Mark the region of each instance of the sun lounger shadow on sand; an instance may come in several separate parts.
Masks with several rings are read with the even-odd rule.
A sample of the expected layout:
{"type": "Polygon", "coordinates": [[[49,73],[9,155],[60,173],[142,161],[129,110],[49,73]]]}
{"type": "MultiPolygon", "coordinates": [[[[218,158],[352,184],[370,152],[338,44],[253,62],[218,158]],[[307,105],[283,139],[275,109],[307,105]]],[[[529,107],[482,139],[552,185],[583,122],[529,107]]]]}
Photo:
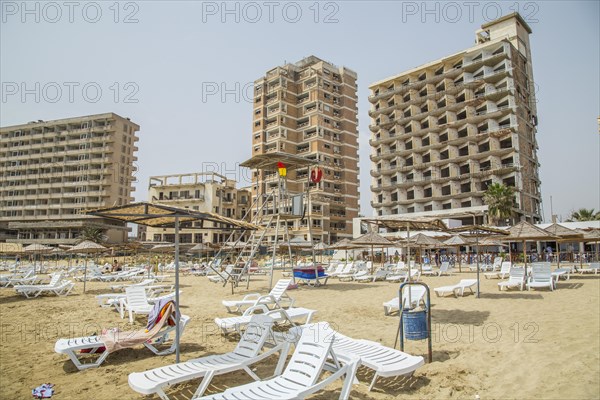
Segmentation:
{"type": "Polygon", "coordinates": [[[460,324],[483,325],[487,320],[490,314],[490,311],[480,311],[476,310],[472,311],[466,311],[458,309],[448,310],[438,308],[432,315],[432,324],[460,324]]]}
{"type": "Polygon", "coordinates": [[[543,295],[539,293],[529,292],[523,291],[503,291],[501,292],[484,292],[480,294],[480,299],[518,299],[539,300],[543,299],[543,295]]]}

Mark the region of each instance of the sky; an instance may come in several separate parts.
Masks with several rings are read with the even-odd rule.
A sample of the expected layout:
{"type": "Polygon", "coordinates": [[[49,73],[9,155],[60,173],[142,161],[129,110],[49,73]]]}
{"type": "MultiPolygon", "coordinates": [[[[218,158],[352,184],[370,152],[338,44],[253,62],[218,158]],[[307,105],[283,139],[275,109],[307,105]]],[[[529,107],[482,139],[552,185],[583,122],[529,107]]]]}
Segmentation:
{"type": "Polygon", "coordinates": [[[572,210],[582,207],[600,209],[600,136],[597,118],[600,114],[599,1],[400,2],[388,1],[259,1],[255,2],[169,1],[24,2],[1,0],[0,5],[0,127],[41,119],[48,120],[113,111],[140,124],[135,201],[146,200],[149,176],[208,171],[217,171],[248,185],[249,174],[237,165],[251,156],[252,82],[274,67],[312,55],[353,70],[358,73],[361,215],[371,215],[368,86],[372,83],[472,46],[480,25],[517,10],[534,31],[530,39],[538,105],[538,141],[544,217],[548,222],[551,209],[564,221],[572,210]]]}

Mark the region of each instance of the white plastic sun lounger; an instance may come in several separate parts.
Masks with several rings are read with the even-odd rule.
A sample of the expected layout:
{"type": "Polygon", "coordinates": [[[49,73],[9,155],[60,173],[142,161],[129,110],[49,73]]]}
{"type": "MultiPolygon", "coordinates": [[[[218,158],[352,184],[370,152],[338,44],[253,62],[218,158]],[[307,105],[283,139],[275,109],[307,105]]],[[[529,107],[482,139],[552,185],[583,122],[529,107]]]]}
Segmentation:
{"type": "MultiPolygon", "coordinates": [[[[403,308],[407,308],[411,309],[418,306],[421,303],[425,304],[425,299],[426,289],[422,286],[418,285],[414,285],[408,287],[403,293],[403,308]],[[410,305],[409,302],[409,289],[410,291],[410,305]]],[[[387,302],[383,303],[384,313],[386,316],[391,314],[395,310],[399,311],[399,297],[395,297],[395,298],[387,302]]]]}
{"type": "Polygon", "coordinates": [[[15,288],[18,294],[24,295],[27,298],[32,298],[37,297],[43,294],[54,294],[57,296],[67,296],[71,292],[75,285],[72,281],[61,281],[54,285],[43,285],[21,286],[16,286],[15,288]]]}
{"type": "Polygon", "coordinates": [[[582,274],[587,273],[591,273],[598,274],[600,271],[600,263],[596,262],[594,262],[589,264],[589,267],[585,268],[579,268],[578,271],[579,272],[582,274]]]}
{"type": "Polygon", "coordinates": [[[131,373],[128,378],[129,386],[138,393],[145,395],[157,394],[162,400],[167,400],[169,396],[164,392],[169,386],[195,379],[203,378],[193,397],[202,396],[212,380],[214,376],[220,375],[235,371],[242,370],[255,380],[261,380],[249,367],[279,352],[280,356],[274,375],[281,374],[289,349],[289,342],[284,342],[268,350],[261,353],[267,340],[272,336],[272,329],[273,320],[267,315],[253,315],[250,322],[250,328],[245,331],[235,349],[231,352],[223,354],[210,355],[177,364],[173,364],[138,373],[131,373]]]}
{"type": "Polygon", "coordinates": [[[327,275],[330,277],[338,277],[342,275],[345,275],[350,274],[354,266],[353,263],[347,263],[344,267],[342,264],[342,267],[338,266],[338,268],[332,273],[327,275]]]}
{"type": "Polygon", "coordinates": [[[522,292],[525,281],[525,269],[512,266],[510,270],[509,275],[509,279],[498,283],[498,287],[500,291],[504,288],[508,289],[514,287],[518,287],[522,292]]]}
{"type": "MultiPolygon", "coordinates": [[[[80,370],[97,367],[101,365],[109,355],[109,351],[105,349],[98,353],[105,345],[101,340],[101,336],[91,336],[87,337],[83,337],[64,339],[59,339],[55,345],[55,352],[68,355],[75,366],[80,370]],[[85,357],[91,355],[98,356],[95,361],[83,363],[85,357]],[[80,353],[81,350],[88,350],[88,353],[80,353]]],[[[176,326],[170,326],[166,325],[153,337],[158,339],[152,343],[148,340],[142,344],[157,355],[164,355],[173,353],[175,350],[175,342],[173,342],[169,348],[161,351],[156,346],[163,344],[168,340],[170,333],[175,331],[176,326]]],[[[180,319],[179,327],[180,337],[182,336],[184,329],[191,318],[183,314],[180,319]]]]}
{"type": "Polygon", "coordinates": [[[62,273],[57,273],[52,276],[51,280],[48,284],[38,285],[18,285],[14,287],[17,293],[22,295],[28,298],[37,297],[44,293],[54,294],[58,296],[64,295],[68,295],[75,285],[69,281],[62,281],[62,273]]]}
{"type": "Polygon", "coordinates": [[[152,284],[153,282],[154,284],[154,279],[145,279],[137,283],[129,284],[123,284],[115,285],[111,286],[111,290],[116,291],[122,291],[129,287],[143,286],[147,286],[152,284]]]}
{"type": "Polygon", "coordinates": [[[2,286],[5,287],[23,285],[34,285],[39,279],[37,275],[32,275],[34,274],[33,269],[29,269],[24,276],[20,276],[16,275],[7,277],[2,281],[2,286]]]}
{"type": "Polygon", "coordinates": [[[505,279],[510,273],[510,271],[512,263],[509,261],[505,261],[501,263],[500,271],[496,271],[492,272],[484,273],[484,275],[487,279],[491,279],[496,278],[505,279]]]}
{"type": "Polygon", "coordinates": [[[340,282],[346,281],[359,280],[367,276],[369,276],[369,271],[365,270],[362,270],[355,273],[343,274],[342,274],[338,276],[340,282]]]}
{"type": "MultiPolygon", "coordinates": [[[[424,364],[424,359],[420,356],[413,356],[395,349],[384,346],[379,343],[367,340],[359,340],[348,337],[336,331],[330,326],[324,330],[326,334],[335,338],[333,345],[333,349],[336,354],[341,357],[359,357],[361,361],[361,365],[366,367],[375,371],[374,375],[369,388],[369,392],[373,388],[376,382],[379,377],[391,377],[407,375],[412,375],[414,371],[424,364]]],[[[306,326],[299,326],[291,329],[289,333],[298,336],[300,331],[304,330],[306,326]]]]}
{"type": "Polygon", "coordinates": [[[542,288],[546,287],[553,291],[554,289],[554,280],[551,273],[551,267],[550,263],[541,263],[539,264],[533,264],[531,271],[531,275],[528,279],[526,285],[528,290],[531,290],[531,288],[542,288]]]}
{"type": "Polygon", "coordinates": [[[289,303],[287,307],[292,307],[294,302],[292,298],[287,295],[286,291],[291,282],[291,279],[280,279],[272,289],[268,295],[261,295],[258,293],[252,293],[247,295],[241,300],[223,300],[222,304],[226,307],[228,312],[234,313],[243,311],[243,308],[252,307],[261,304],[268,306],[272,304],[276,305],[278,308],[282,308],[282,303],[284,302],[289,303]]]}
{"type": "MultiPolygon", "coordinates": [[[[404,272],[399,274],[389,275],[386,277],[386,281],[393,282],[405,281],[404,282],[408,281],[408,272],[404,272]]],[[[420,270],[416,268],[411,268],[410,271],[410,275],[411,281],[418,281],[420,278],[420,270]]]]}
{"type": "Polygon", "coordinates": [[[273,318],[274,322],[288,322],[293,325],[295,325],[294,321],[304,319],[304,323],[308,324],[316,310],[312,310],[298,307],[299,308],[278,309],[270,310],[264,305],[258,305],[247,309],[242,316],[238,316],[222,318],[215,318],[215,322],[221,329],[224,335],[234,331],[240,332],[243,327],[250,323],[253,312],[259,310],[273,318]]]}
{"type": "Polygon", "coordinates": [[[175,298],[175,292],[162,296],[149,299],[146,293],[146,289],[143,287],[131,287],[126,289],[126,296],[123,298],[118,298],[119,304],[118,310],[120,313],[122,319],[127,311],[129,315],[129,322],[133,323],[134,319],[134,315],[148,315],[153,307],[153,303],[163,299],[169,300],[175,298]]]}
{"type": "Polygon", "coordinates": [[[360,358],[354,357],[341,364],[331,344],[335,340],[325,328],[329,324],[319,323],[303,330],[290,361],[282,374],[271,379],[231,388],[222,393],[203,397],[201,399],[223,400],[232,399],[280,400],[303,399],[325,388],[338,379],[344,377],[343,383],[339,399],[343,400],[348,399],[356,371],[360,363],[360,358]],[[324,369],[333,369],[332,374],[319,382],[320,375],[324,369]],[[325,364],[330,357],[333,361],[333,365],[325,364]]]}
{"type": "Polygon", "coordinates": [[[355,276],[354,279],[357,282],[374,282],[378,280],[385,280],[389,273],[386,269],[381,269],[377,271],[372,275],[366,275],[366,274],[359,276],[355,276]]]}
{"type": "Polygon", "coordinates": [[[456,298],[460,294],[461,297],[464,296],[465,289],[469,289],[473,293],[472,287],[477,284],[477,279],[462,279],[458,284],[434,288],[437,296],[443,296],[447,294],[453,294],[456,298]]]}

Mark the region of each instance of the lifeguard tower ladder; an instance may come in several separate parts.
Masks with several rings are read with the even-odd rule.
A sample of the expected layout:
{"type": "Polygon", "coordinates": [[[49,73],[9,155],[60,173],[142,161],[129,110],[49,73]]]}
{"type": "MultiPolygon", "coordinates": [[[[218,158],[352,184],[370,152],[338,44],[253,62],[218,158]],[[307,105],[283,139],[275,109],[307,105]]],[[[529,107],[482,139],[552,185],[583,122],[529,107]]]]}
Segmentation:
{"type": "MultiPolygon", "coordinates": [[[[224,286],[230,283],[233,291],[244,279],[248,288],[252,269],[257,265],[255,261],[260,254],[261,247],[267,246],[271,248],[270,289],[273,285],[273,277],[277,256],[277,252],[280,247],[287,248],[292,271],[294,266],[288,221],[306,218],[309,231],[309,238],[312,243],[312,237],[310,215],[304,209],[310,209],[309,185],[306,185],[306,191],[288,191],[287,173],[306,167],[310,168],[317,165],[318,161],[283,153],[270,153],[256,156],[239,165],[252,169],[257,179],[262,175],[266,187],[256,184],[255,197],[251,206],[247,211],[244,220],[250,219],[253,224],[260,228],[256,230],[246,230],[233,242],[234,235],[233,231],[227,241],[231,245],[221,248],[208,266],[221,277],[224,286]],[[222,271],[217,269],[227,259],[234,261],[222,271]],[[267,236],[274,233],[274,240],[268,243],[267,236]],[[273,186],[267,193],[267,185],[273,186]],[[285,167],[285,172],[279,169],[285,167]]],[[[300,184],[299,180],[294,180],[295,183],[300,184]]],[[[280,267],[285,269],[285,263],[280,267]]]]}

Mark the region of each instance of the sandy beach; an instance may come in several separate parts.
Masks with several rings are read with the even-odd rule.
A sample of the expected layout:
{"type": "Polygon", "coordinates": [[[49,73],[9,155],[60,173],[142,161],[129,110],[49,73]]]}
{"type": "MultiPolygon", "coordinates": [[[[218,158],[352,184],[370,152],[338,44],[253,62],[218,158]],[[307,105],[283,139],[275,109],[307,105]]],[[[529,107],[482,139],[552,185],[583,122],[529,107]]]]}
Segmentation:
{"type": "MultiPolygon", "coordinates": [[[[496,280],[481,279],[481,299],[470,294],[462,298],[432,296],[433,362],[420,367],[411,378],[381,379],[372,392],[367,389],[372,373],[364,368],[359,370],[360,384],[353,386],[351,399],[446,399],[451,398],[474,399],[477,394],[482,399],[596,399],[600,397],[600,276],[575,274],[567,281],[561,280],[553,293],[547,290],[498,292],[496,280]]],[[[0,343],[0,399],[31,398],[31,388],[47,382],[55,384],[55,399],[139,399],[143,397],[130,389],[127,382],[128,374],[173,363],[176,356],[156,356],[141,346],[111,354],[100,368],[78,371],[67,357],[54,352],[54,342],[61,337],[89,335],[98,332],[104,327],[120,326],[129,329],[129,324],[114,311],[98,307],[94,295],[109,292],[110,283],[88,283],[87,294],[82,294],[83,284],[78,282],[73,294],[65,297],[48,296],[29,300],[16,295],[14,289],[0,289],[0,313],[2,332],[0,343]]],[[[296,305],[317,310],[313,321],[328,321],[347,336],[372,340],[392,347],[398,324],[398,316],[384,316],[382,303],[397,296],[398,284],[383,282],[370,283],[340,282],[331,278],[326,286],[317,288],[301,286],[288,292],[296,301],[296,305]]],[[[214,318],[228,315],[220,300],[241,298],[248,292],[268,292],[268,276],[254,276],[249,289],[239,288],[233,296],[230,288],[209,282],[205,277],[185,276],[181,278],[181,311],[192,318],[182,338],[182,360],[233,350],[237,339],[235,335],[224,338],[213,322],[214,318]]],[[[246,374],[239,372],[216,377],[207,394],[252,381],[246,374]]],[[[454,283],[463,278],[474,278],[476,273],[465,272],[443,277],[425,277],[424,281],[432,288],[454,283]]],[[[199,383],[194,381],[171,388],[167,393],[175,399],[190,398],[199,383]]],[[[405,352],[426,356],[426,341],[406,342],[405,352]]],[[[313,398],[324,399],[337,398],[341,384],[337,383],[313,398]]],[[[275,361],[270,359],[260,365],[257,372],[262,378],[272,374],[275,361]]],[[[147,322],[141,316],[133,326],[140,328],[147,322]]]]}

